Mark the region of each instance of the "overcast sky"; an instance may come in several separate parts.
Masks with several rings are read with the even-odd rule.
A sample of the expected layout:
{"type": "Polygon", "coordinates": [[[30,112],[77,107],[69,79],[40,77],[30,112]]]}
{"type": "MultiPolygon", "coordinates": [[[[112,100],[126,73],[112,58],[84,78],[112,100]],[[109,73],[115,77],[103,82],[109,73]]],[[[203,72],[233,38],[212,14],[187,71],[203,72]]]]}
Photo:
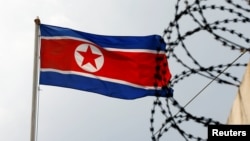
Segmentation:
{"type": "MultiPolygon", "coordinates": [[[[45,0],[41,1],[35,0],[11,0],[5,1],[1,0],[0,11],[1,22],[0,23],[0,67],[0,141],[28,141],[30,137],[31,109],[33,73],[34,31],[35,27],[34,20],[38,15],[42,23],[71,28],[91,33],[107,35],[142,35],[157,34],[162,35],[163,31],[174,17],[175,4],[176,0],[75,0],[45,0]]],[[[135,100],[124,100],[107,97],[97,94],[63,88],[47,86],[40,86],[39,99],[38,132],[38,141],[118,141],[151,141],[150,123],[151,111],[155,97],[147,97],[135,100]]],[[[225,123],[231,107],[232,102],[237,91],[236,87],[219,84],[215,82],[209,87],[187,107],[187,110],[197,116],[204,116],[225,123]]],[[[230,63],[239,56],[239,52],[232,51],[228,48],[224,50],[219,49],[221,44],[214,43],[214,39],[207,34],[201,34],[202,36],[196,36],[190,44],[191,49],[200,62],[209,65],[227,64],[230,63]]],[[[210,80],[197,76],[193,76],[176,84],[174,88],[174,97],[182,105],[184,105],[207,84],[210,80]]],[[[192,130],[194,134],[206,138],[207,129],[203,127],[197,127],[196,123],[188,124],[187,132],[192,130]]],[[[181,67],[177,65],[176,60],[170,58],[169,63],[172,76],[183,71],[181,67]]],[[[173,130],[164,134],[163,140],[184,140],[173,130]]],[[[244,67],[227,70],[241,79],[245,70],[244,67]]],[[[163,115],[158,114],[155,118],[156,123],[155,128],[159,128],[161,124],[165,120],[163,115]]],[[[238,62],[247,63],[249,59],[249,54],[245,54],[238,62]]],[[[189,23],[183,22],[183,27],[189,27],[189,23]]],[[[187,54],[180,52],[183,56],[187,54]]],[[[250,33],[249,28],[246,33],[250,33]]]]}

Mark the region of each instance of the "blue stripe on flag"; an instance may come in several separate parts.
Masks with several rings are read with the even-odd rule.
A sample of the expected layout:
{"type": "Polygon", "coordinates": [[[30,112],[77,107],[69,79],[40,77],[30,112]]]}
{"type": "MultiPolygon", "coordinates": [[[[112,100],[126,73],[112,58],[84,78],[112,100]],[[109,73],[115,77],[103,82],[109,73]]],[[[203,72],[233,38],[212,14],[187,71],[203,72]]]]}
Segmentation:
{"type": "MultiPolygon", "coordinates": [[[[134,99],[143,97],[148,96],[155,96],[156,92],[156,90],[148,90],[134,87],[117,83],[110,82],[106,81],[102,81],[98,79],[91,78],[72,74],[63,74],[55,72],[41,72],[40,75],[40,84],[57,86],[62,87],[70,88],[80,90],[92,92],[111,97],[130,100],[128,99],[134,99]]],[[[157,92],[161,97],[165,97],[169,96],[173,94],[173,90],[170,88],[163,90],[157,90],[157,92]]]]}
{"type": "Polygon", "coordinates": [[[144,49],[153,50],[164,51],[166,47],[166,45],[164,41],[162,41],[162,37],[158,35],[138,36],[116,36],[98,35],[79,31],[67,28],[49,25],[41,24],[40,26],[41,36],[46,37],[47,37],[68,36],[88,40],[104,48],[106,47],[110,48],[127,49],[144,49]]]}

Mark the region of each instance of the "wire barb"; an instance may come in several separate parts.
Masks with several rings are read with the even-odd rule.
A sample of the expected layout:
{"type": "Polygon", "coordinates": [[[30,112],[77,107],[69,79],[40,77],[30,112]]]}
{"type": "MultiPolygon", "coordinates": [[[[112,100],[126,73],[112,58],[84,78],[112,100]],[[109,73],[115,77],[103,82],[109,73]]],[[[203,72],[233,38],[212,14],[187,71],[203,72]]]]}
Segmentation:
{"type": "MultiPolygon", "coordinates": [[[[250,22],[250,9],[238,1],[228,0],[224,1],[224,5],[217,1],[207,0],[177,0],[175,7],[175,13],[173,20],[169,22],[168,26],[164,31],[163,37],[168,44],[168,48],[165,50],[168,60],[173,59],[185,69],[179,74],[175,74],[172,78],[169,84],[169,87],[173,87],[192,75],[195,75],[212,80],[183,106],[179,104],[177,100],[173,97],[166,97],[165,104],[158,96],[153,103],[153,107],[151,111],[150,124],[151,137],[152,141],[158,141],[171,129],[176,130],[185,141],[193,140],[204,141],[208,139],[190,133],[182,128],[181,124],[185,122],[194,122],[202,125],[206,127],[209,125],[217,125],[222,123],[211,118],[207,118],[203,116],[198,117],[187,111],[186,107],[192,102],[213,82],[219,82],[217,83],[232,86],[238,88],[240,84],[240,79],[233,74],[226,70],[232,67],[245,67],[248,63],[236,63],[241,56],[250,50],[249,43],[250,45],[250,36],[243,33],[243,31],[238,30],[235,25],[244,25],[248,26],[250,22]],[[223,47],[231,49],[233,51],[238,51],[240,54],[235,60],[227,64],[221,64],[206,66],[200,62],[190,50],[192,46],[187,45],[187,38],[196,37],[196,41],[200,40],[199,36],[195,35],[202,32],[209,34],[215,42],[218,42],[223,47]],[[160,114],[164,116],[165,119],[158,129],[155,126],[156,121],[157,107],[161,111],[160,114]],[[183,60],[183,52],[179,56],[177,49],[182,49],[186,54],[186,58],[183,60]],[[189,27],[186,32],[183,27],[186,27],[188,18],[193,23],[188,23],[189,27]],[[216,16],[209,17],[207,16],[215,11],[216,12],[216,16]],[[171,113],[177,109],[179,111],[175,114],[171,113]],[[191,60],[192,64],[188,63],[187,58],[191,60]],[[223,15],[218,19],[213,19],[220,15],[223,15]],[[190,24],[196,25],[193,28],[190,24]],[[224,15],[230,15],[228,17],[224,15]]],[[[250,6],[250,0],[246,0],[250,6]]]]}

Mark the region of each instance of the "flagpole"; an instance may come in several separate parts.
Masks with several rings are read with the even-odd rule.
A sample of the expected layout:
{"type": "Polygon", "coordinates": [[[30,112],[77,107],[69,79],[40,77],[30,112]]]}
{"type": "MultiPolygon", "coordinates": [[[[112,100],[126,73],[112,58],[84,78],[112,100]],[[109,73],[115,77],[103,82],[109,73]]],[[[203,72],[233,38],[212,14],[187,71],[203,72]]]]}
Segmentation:
{"type": "Polygon", "coordinates": [[[35,35],[34,54],[33,77],[33,81],[32,98],[32,103],[31,120],[31,130],[30,141],[36,141],[37,121],[37,102],[38,84],[38,66],[39,56],[38,51],[39,45],[38,41],[39,37],[39,30],[40,20],[41,19],[37,18],[34,20],[35,24],[35,35]]]}

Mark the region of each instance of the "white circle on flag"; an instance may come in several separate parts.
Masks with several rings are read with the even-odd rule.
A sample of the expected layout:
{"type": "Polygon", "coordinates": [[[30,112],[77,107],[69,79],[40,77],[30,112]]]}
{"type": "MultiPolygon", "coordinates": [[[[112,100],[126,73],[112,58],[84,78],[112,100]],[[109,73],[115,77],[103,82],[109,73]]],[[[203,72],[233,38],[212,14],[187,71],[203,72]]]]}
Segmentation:
{"type": "Polygon", "coordinates": [[[101,69],[104,63],[104,57],[102,53],[98,47],[91,44],[85,43],[80,45],[75,49],[75,53],[74,54],[76,62],[80,68],[81,68],[86,71],[91,72],[95,72],[101,69]]]}

